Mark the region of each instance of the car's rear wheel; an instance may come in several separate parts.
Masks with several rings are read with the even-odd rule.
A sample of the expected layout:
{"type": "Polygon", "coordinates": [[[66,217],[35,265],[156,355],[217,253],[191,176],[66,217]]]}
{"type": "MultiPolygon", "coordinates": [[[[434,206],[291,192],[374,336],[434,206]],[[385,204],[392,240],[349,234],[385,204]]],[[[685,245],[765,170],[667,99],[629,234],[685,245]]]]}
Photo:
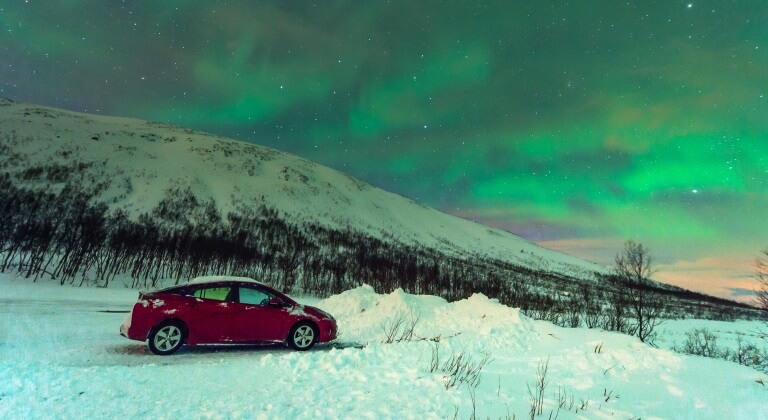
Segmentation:
{"type": "Polygon", "coordinates": [[[305,351],[313,347],[318,337],[317,329],[310,323],[305,321],[302,321],[293,326],[291,329],[287,340],[290,347],[296,350],[305,351]]]}
{"type": "Polygon", "coordinates": [[[161,355],[169,355],[177,351],[183,345],[186,338],[186,332],[183,324],[178,321],[166,321],[157,325],[150,333],[148,339],[148,344],[150,349],[154,354],[161,355]]]}

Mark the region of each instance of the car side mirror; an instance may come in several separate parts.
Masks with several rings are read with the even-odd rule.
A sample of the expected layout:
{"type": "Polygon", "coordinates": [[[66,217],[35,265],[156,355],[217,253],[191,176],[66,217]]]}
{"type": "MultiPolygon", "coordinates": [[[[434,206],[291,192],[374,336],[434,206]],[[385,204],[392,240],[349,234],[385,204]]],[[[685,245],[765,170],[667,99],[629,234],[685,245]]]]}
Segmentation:
{"type": "Polygon", "coordinates": [[[282,300],[276,297],[271,297],[268,302],[268,306],[273,307],[283,307],[288,306],[288,304],[282,300]]]}

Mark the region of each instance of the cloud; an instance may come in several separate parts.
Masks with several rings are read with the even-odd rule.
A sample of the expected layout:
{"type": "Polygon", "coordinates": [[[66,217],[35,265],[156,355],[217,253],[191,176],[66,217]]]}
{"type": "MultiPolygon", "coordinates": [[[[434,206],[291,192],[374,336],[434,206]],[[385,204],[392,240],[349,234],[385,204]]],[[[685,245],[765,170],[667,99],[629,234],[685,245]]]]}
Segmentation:
{"type": "Polygon", "coordinates": [[[658,265],[658,271],[654,278],[660,281],[690,290],[748,303],[753,303],[755,296],[747,294],[744,290],[755,290],[757,285],[754,275],[754,260],[750,255],[736,254],[732,255],[707,256],[694,260],[680,260],[670,264],[658,265]]]}
{"type": "MultiPolygon", "coordinates": [[[[741,254],[729,254],[731,255],[706,256],[692,260],[679,260],[665,264],[657,264],[654,279],[666,283],[694,291],[747,303],[752,303],[754,299],[753,291],[758,287],[753,275],[754,256],[741,254]]],[[[616,250],[620,249],[625,239],[620,237],[587,238],[589,239],[571,238],[536,241],[541,246],[593,261],[608,266],[612,265],[616,250]]]]}

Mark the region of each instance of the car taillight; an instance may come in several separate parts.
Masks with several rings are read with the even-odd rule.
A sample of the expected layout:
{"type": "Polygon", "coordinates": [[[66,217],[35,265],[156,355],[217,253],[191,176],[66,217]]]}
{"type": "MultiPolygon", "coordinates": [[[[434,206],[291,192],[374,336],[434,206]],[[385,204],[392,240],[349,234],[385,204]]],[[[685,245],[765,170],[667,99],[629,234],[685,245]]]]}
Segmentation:
{"type": "Polygon", "coordinates": [[[142,305],[142,306],[146,308],[146,307],[150,306],[151,302],[146,296],[144,293],[140,292],[139,295],[138,301],[137,303],[142,305]]]}
{"type": "Polygon", "coordinates": [[[155,307],[162,306],[164,302],[156,297],[158,296],[151,293],[145,292],[139,292],[139,298],[137,303],[141,304],[144,307],[155,307]]]}

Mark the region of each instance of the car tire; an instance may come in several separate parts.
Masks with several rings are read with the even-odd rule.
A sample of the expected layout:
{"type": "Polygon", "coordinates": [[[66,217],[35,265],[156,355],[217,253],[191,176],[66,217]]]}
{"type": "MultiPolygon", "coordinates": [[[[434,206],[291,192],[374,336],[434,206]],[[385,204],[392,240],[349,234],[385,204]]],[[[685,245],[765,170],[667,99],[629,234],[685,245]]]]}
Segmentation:
{"type": "Polygon", "coordinates": [[[311,349],[318,340],[318,330],[312,323],[305,321],[301,321],[294,325],[290,330],[287,341],[289,346],[295,350],[304,351],[311,349]]]}
{"type": "Polygon", "coordinates": [[[150,350],[157,355],[169,355],[175,353],[184,343],[186,339],[186,328],[182,322],[174,320],[162,322],[153,328],[148,337],[148,345],[150,350]]]}

